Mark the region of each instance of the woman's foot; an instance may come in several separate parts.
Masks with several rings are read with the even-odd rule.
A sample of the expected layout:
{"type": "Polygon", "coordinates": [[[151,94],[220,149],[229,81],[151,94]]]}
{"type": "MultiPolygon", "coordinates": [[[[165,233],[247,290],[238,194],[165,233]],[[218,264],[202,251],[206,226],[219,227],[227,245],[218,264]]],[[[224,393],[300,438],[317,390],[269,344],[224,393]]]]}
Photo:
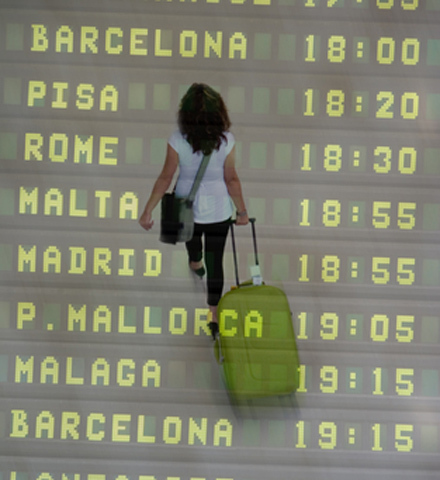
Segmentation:
{"type": "Polygon", "coordinates": [[[203,265],[203,261],[193,262],[194,261],[189,261],[189,266],[190,268],[197,276],[202,277],[205,275],[205,269],[203,265]]]}
{"type": "Polygon", "coordinates": [[[211,332],[211,334],[214,341],[219,333],[219,328],[217,316],[217,306],[209,306],[209,310],[208,319],[209,319],[208,326],[211,332]]]}
{"type": "Polygon", "coordinates": [[[212,338],[214,341],[219,333],[219,327],[217,322],[212,322],[212,321],[208,323],[208,326],[210,330],[212,337],[212,338]]]}

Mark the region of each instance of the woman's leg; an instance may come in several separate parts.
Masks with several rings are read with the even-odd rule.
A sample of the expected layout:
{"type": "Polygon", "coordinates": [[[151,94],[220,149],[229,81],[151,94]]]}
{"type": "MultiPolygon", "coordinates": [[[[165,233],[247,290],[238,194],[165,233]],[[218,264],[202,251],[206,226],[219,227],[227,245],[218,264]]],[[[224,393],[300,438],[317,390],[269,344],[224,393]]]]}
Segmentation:
{"type": "Polygon", "coordinates": [[[202,259],[203,255],[202,250],[202,243],[201,238],[203,231],[203,225],[195,223],[194,228],[194,233],[192,239],[185,244],[187,249],[190,264],[190,268],[195,271],[201,271],[203,268],[203,264],[202,259]]]}
{"type": "Polygon", "coordinates": [[[208,297],[207,301],[212,315],[212,321],[217,322],[217,317],[216,313],[218,304],[222,294],[224,281],[223,266],[223,257],[226,240],[229,228],[230,220],[213,224],[204,225],[205,235],[205,261],[207,272],[207,281],[208,297]]]}

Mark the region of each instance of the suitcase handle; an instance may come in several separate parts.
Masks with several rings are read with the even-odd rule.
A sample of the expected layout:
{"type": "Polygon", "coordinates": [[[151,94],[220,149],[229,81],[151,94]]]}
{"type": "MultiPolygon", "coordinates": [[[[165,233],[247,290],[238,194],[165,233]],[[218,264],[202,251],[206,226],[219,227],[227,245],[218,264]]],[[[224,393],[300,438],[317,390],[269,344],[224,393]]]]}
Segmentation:
{"type": "MultiPolygon", "coordinates": [[[[233,251],[234,264],[235,270],[236,282],[237,288],[239,285],[239,281],[238,268],[236,248],[234,229],[235,220],[231,220],[230,226],[231,232],[231,236],[233,251]]],[[[259,264],[257,247],[256,236],[256,231],[255,226],[256,218],[248,218],[251,225],[253,239],[253,243],[255,256],[255,262],[258,267],[259,264]]]]}

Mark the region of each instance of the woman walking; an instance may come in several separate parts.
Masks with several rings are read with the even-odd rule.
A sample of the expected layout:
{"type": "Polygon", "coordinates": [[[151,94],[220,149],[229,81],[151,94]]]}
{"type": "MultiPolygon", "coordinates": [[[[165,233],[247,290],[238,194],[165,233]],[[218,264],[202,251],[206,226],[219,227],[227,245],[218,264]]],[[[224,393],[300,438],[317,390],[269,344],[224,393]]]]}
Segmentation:
{"type": "Polygon", "coordinates": [[[234,203],[236,210],[236,225],[246,225],[249,221],[242,194],[241,184],[235,168],[235,138],[229,131],[230,121],[225,104],[220,94],[207,85],[194,83],[182,98],[178,114],[178,129],[169,138],[164,166],[153,188],[151,195],[139,220],[140,225],[148,231],[153,226],[152,212],[170,186],[177,167],[180,169],[175,192],[177,197],[186,197],[189,193],[204,155],[211,155],[208,165],[196,195],[193,206],[195,226],[193,238],[186,243],[189,260],[189,267],[197,276],[204,277],[206,265],[209,317],[209,328],[214,339],[218,331],[217,306],[222,294],[224,280],[223,269],[223,255],[234,203]],[[201,243],[204,236],[204,249],[201,243]]]}

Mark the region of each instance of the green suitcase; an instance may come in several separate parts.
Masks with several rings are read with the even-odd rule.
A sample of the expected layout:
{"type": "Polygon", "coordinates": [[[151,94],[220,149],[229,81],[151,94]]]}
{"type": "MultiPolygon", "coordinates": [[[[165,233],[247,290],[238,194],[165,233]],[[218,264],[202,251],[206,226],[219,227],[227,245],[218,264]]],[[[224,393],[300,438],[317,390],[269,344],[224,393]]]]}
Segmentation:
{"type": "MultiPolygon", "coordinates": [[[[299,385],[299,359],[293,327],[290,307],[285,293],[279,288],[262,284],[258,281],[250,281],[243,284],[239,284],[234,233],[234,228],[231,223],[231,231],[237,286],[223,296],[218,304],[219,332],[215,346],[217,359],[222,369],[222,375],[230,396],[236,399],[248,399],[276,395],[287,395],[293,393],[299,385]]],[[[258,267],[258,259],[255,230],[255,219],[251,219],[256,264],[258,267]]]]}

